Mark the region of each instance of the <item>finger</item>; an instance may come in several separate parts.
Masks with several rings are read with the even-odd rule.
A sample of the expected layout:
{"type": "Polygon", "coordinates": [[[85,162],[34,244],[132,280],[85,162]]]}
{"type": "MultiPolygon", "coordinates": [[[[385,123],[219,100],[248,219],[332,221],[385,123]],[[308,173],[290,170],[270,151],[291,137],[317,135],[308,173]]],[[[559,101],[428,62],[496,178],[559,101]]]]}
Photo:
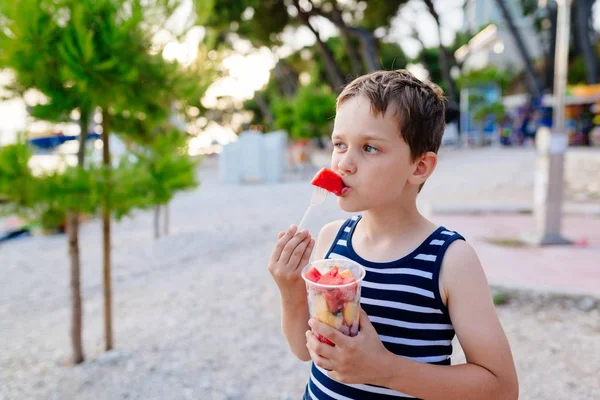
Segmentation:
{"type": "Polygon", "coordinates": [[[314,352],[309,349],[309,353],[311,357],[311,358],[316,365],[326,370],[331,371],[333,368],[333,362],[330,360],[326,358],[320,356],[314,352]]]}
{"type": "Polygon", "coordinates": [[[278,240],[282,238],[285,234],[286,233],[285,231],[281,231],[281,233],[280,231],[277,237],[278,240]]]}
{"type": "Polygon", "coordinates": [[[290,257],[288,264],[297,267],[299,265],[302,258],[311,240],[310,236],[306,236],[293,251],[290,257]]]}
{"type": "Polygon", "coordinates": [[[372,324],[366,312],[360,306],[359,311],[359,327],[360,331],[374,331],[375,329],[372,324]]]}
{"type": "Polygon", "coordinates": [[[282,251],[278,262],[288,264],[293,252],[298,245],[305,239],[308,233],[305,229],[292,237],[285,245],[282,251]]]}
{"type": "Polygon", "coordinates": [[[307,342],[307,346],[309,350],[313,352],[322,357],[330,360],[335,358],[335,352],[336,348],[330,345],[320,342],[314,333],[309,330],[306,333],[307,342]]]}
{"type": "Polygon", "coordinates": [[[299,268],[301,269],[309,263],[315,244],[315,240],[311,238],[309,243],[306,248],[298,265],[299,268]]]}
{"type": "Polygon", "coordinates": [[[344,345],[347,338],[346,336],[337,330],[313,318],[309,319],[309,325],[312,329],[314,334],[318,335],[319,334],[326,338],[332,342],[337,346],[340,345],[344,345]]]}
{"type": "Polygon", "coordinates": [[[296,231],[297,227],[293,225],[285,231],[283,236],[278,240],[274,249],[271,256],[270,264],[277,263],[281,257],[281,253],[285,246],[294,235],[296,231]]]}

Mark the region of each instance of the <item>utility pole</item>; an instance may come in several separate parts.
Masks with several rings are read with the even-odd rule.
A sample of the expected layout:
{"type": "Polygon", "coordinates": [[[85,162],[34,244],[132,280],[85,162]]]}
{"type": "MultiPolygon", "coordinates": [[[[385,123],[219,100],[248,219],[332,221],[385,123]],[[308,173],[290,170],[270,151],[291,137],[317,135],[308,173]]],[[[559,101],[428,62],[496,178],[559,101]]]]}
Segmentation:
{"type": "Polygon", "coordinates": [[[553,105],[553,129],[541,128],[537,131],[536,145],[538,153],[534,185],[534,213],[536,224],[536,232],[531,241],[537,245],[569,244],[570,242],[561,235],[561,227],[564,184],[564,163],[565,155],[568,145],[568,138],[565,121],[565,113],[570,25],[570,8],[571,0],[557,0],[558,8],[553,105]]]}

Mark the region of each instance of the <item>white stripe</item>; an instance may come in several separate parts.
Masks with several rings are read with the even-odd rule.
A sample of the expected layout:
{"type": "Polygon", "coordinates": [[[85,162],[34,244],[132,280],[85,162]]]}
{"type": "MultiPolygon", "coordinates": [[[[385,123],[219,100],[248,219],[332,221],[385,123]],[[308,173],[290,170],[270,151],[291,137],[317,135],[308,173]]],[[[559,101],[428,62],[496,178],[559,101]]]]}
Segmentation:
{"type": "Polygon", "coordinates": [[[350,232],[351,231],[351,227],[348,226],[344,228],[344,232],[350,232]]]}
{"type": "MultiPolygon", "coordinates": [[[[333,398],[341,400],[352,400],[352,399],[342,395],[336,393],[327,388],[315,378],[313,374],[311,373],[310,379],[318,388],[326,394],[333,398]]],[[[333,380],[333,379],[328,376],[325,370],[325,375],[329,377],[329,378],[333,380]]],[[[317,368],[319,368],[318,365],[317,368]]]]}
{"type": "Polygon", "coordinates": [[[354,216],[352,216],[351,219],[355,221],[358,220],[359,217],[356,215],[354,216]]]}
{"type": "Polygon", "coordinates": [[[441,355],[443,356],[439,356],[419,357],[403,357],[414,361],[416,361],[426,363],[440,362],[448,359],[451,357],[448,355],[441,355]]]}
{"type": "Polygon", "coordinates": [[[414,305],[398,302],[382,300],[361,297],[360,302],[362,304],[366,304],[378,306],[387,307],[409,311],[421,313],[438,314],[443,314],[442,310],[426,307],[416,306],[414,305]]]}
{"type": "Polygon", "coordinates": [[[412,396],[410,396],[401,392],[390,389],[375,387],[359,384],[349,384],[347,385],[357,389],[374,393],[382,394],[399,397],[406,398],[415,398],[412,396]]]}
{"type": "Polygon", "coordinates": [[[308,390],[310,397],[314,400],[318,400],[318,399],[313,393],[310,388],[310,385],[308,385],[308,390]]]}
{"type": "Polygon", "coordinates": [[[432,279],[432,273],[415,269],[409,268],[387,268],[383,269],[364,267],[366,271],[383,274],[401,274],[419,276],[430,279],[432,279]]]}
{"type": "Polygon", "coordinates": [[[413,258],[415,259],[427,261],[430,261],[435,262],[437,257],[436,255],[420,254],[416,256],[413,258]]]}
{"type": "Polygon", "coordinates": [[[331,252],[333,253],[330,253],[328,258],[333,259],[344,259],[353,261],[351,259],[347,257],[337,253],[331,252]]]}
{"type": "Polygon", "coordinates": [[[337,244],[341,246],[347,246],[347,241],[342,239],[341,239],[339,240],[338,240],[337,244]]]}
{"type": "Polygon", "coordinates": [[[435,239],[430,242],[430,245],[438,245],[440,246],[444,244],[445,242],[446,241],[442,240],[435,239]]]}
{"type": "MultiPolygon", "coordinates": [[[[395,390],[377,387],[370,386],[361,384],[346,384],[340,383],[340,384],[351,387],[361,390],[373,393],[384,394],[393,396],[402,397],[415,398],[412,396],[410,396],[395,390]]],[[[316,368],[330,379],[335,380],[328,375],[327,371],[315,364],[314,364],[316,368]]],[[[310,390],[310,384],[309,387],[310,390]]]]}
{"type": "Polygon", "coordinates": [[[452,236],[456,234],[453,232],[447,231],[443,231],[440,233],[448,236],[452,236]]]}
{"type": "Polygon", "coordinates": [[[433,330],[449,330],[453,329],[452,325],[448,324],[424,323],[417,323],[401,321],[381,317],[373,316],[369,316],[370,322],[400,327],[410,329],[433,330]]]}
{"type": "Polygon", "coordinates": [[[414,346],[449,346],[452,342],[449,340],[442,340],[436,341],[418,340],[401,338],[391,337],[392,336],[379,335],[380,340],[383,342],[405,345],[414,346]]]}
{"type": "Polygon", "coordinates": [[[363,281],[362,286],[364,287],[378,289],[395,291],[399,291],[417,294],[427,297],[431,298],[435,298],[433,292],[426,290],[407,285],[403,285],[383,284],[363,281]]]}

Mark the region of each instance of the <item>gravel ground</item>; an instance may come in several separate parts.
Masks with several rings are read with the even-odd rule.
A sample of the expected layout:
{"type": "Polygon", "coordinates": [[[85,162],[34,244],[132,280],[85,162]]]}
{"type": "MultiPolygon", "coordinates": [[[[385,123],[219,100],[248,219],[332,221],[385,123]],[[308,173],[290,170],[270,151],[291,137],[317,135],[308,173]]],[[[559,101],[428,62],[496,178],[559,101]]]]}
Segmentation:
{"type": "MultiPolygon", "coordinates": [[[[199,190],[179,196],[171,206],[171,236],[153,241],[152,213],[140,213],[115,225],[113,245],[113,295],[115,351],[103,352],[101,265],[101,230],[98,220],[84,224],[81,234],[83,260],[82,287],[84,302],[84,344],[87,360],[82,366],[70,367],[68,272],[66,240],[63,236],[26,238],[0,246],[0,399],[299,399],[307,379],[308,365],[293,358],[280,332],[278,294],[266,270],[266,263],[278,231],[299,221],[310,196],[310,187],[303,180],[274,185],[224,186],[217,181],[215,168],[204,167],[201,172],[203,183],[199,190]]],[[[597,304],[585,305],[568,300],[550,301],[548,297],[521,295],[497,309],[509,338],[517,363],[523,399],[600,399],[600,311],[597,304]]],[[[313,233],[326,221],[344,216],[331,198],[309,220],[309,227],[313,233]]],[[[454,362],[462,362],[458,348],[454,362]]]]}

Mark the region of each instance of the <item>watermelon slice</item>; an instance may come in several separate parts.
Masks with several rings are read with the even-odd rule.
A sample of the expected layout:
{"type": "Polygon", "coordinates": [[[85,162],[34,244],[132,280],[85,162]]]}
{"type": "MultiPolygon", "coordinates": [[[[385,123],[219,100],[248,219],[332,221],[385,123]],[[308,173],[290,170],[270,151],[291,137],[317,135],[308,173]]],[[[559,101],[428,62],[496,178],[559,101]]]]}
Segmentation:
{"type": "Polygon", "coordinates": [[[331,170],[327,168],[323,168],[315,175],[311,183],[315,186],[320,187],[338,196],[340,196],[345,185],[341,177],[331,170]]]}
{"type": "Polygon", "coordinates": [[[322,276],[322,274],[314,267],[308,271],[306,272],[305,277],[309,280],[316,283],[316,281],[317,283],[322,276]]]}

